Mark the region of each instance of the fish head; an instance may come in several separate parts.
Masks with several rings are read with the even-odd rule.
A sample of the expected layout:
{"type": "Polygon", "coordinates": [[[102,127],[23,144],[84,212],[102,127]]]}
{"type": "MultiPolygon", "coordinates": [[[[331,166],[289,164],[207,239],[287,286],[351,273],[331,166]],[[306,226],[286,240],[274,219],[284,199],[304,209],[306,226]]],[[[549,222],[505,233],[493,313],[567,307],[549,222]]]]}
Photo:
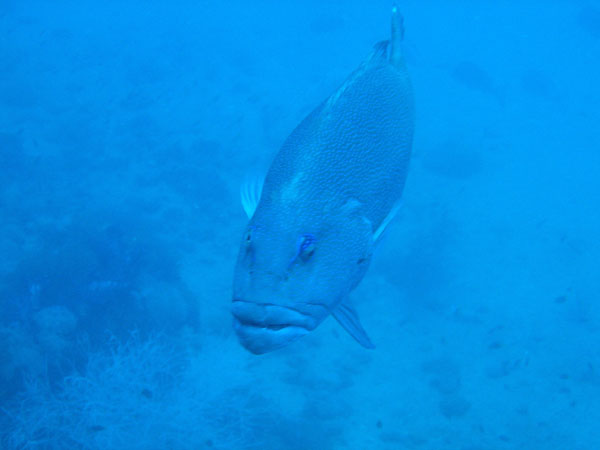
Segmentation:
{"type": "Polygon", "coordinates": [[[254,216],[243,235],[234,276],[232,313],[234,318],[234,328],[241,344],[252,353],[259,354],[266,353],[285,346],[314,330],[337,306],[361,280],[370,262],[373,238],[372,228],[366,220],[345,214],[341,216],[312,218],[292,217],[288,220],[268,221],[254,216]]]}

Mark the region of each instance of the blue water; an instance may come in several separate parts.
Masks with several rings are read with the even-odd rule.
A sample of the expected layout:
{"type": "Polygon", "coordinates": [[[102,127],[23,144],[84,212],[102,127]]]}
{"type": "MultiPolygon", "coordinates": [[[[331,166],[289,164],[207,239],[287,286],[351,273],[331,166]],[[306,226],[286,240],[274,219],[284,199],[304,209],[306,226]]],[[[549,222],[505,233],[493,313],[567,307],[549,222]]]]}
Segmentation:
{"type": "Polygon", "coordinates": [[[406,54],[415,92],[417,113],[414,152],[401,210],[378,247],[367,276],[351,296],[376,349],[364,350],[332,318],[292,345],[267,355],[253,356],[240,346],[231,327],[231,284],[237,249],[247,220],[239,200],[239,186],[247,174],[264,171],[287,135],[311,110],[336,89],[378,41],[389,37],[390,1],[352,2],[67,1],[1,0],[0,19],[0,446],[9,449],[600,449],[600,57],[600,1],[448,2],[401,1],[406,30],[406,54]]]}

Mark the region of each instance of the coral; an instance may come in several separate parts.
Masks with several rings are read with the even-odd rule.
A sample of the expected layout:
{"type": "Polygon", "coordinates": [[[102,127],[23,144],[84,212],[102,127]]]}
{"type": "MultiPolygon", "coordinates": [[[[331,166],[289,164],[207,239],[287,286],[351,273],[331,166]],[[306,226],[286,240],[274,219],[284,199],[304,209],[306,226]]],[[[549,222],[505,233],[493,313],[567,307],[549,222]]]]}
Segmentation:
{"type": "Polygon", "coordinates": [[[85,371],[66,377],[57,389],[40,378],[30,380],[17,402],[11,407],[1,409],[11,423],[2,430],[2,448],[138,449],[159,448],[183,449],[192,448],[256,448],[257,436],[255,431],[263,422],[264,405],[247,379],[233,373],[233,377],[224,382],[224,377],[215,375],[215,369],[229,369],[218,366],[220,361],[236,361],[223,356],[223,352],[213,348],[201,355],[192,355],[190,351],[177,350],[175,343],[156,338],[142,340],[136,334],[124,344],[113,339],[110,351],[90,353],[85,371]]]}

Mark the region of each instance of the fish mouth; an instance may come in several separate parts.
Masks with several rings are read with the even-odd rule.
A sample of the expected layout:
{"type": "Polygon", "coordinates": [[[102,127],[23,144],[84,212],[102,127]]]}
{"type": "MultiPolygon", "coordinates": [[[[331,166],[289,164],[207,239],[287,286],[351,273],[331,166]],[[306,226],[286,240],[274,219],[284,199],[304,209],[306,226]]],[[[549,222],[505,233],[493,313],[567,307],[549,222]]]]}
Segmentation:
{"type": "Polygon", "coordinates": [[[261,354],[269,352],[285,346],[297,339],[307,334],[316,327],[317,323],[312,316],[295,308],[268,303],[255,303],[242,300],[234,299],[232,306],[232,312],[234,319],[234,328],[242,345],[252,353],[261,354]]]}

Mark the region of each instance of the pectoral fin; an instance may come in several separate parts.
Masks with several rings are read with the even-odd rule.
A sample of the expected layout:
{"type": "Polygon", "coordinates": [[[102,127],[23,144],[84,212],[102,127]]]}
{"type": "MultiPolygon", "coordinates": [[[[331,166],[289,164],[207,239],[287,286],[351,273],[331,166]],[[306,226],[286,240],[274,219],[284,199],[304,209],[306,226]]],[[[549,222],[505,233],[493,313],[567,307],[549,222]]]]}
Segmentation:
{"type": "Polygon", "coordinates": [[[388,214],[374,233],[373,239],[376,244],[381,238],[383,233],[387,228],[390,223],[394,218],[397,214],[400,208],[400,201],[395,205],[394,205],[388,214]]]}
{"type": "Polygon", "coordinates": [[[361,324],[357,312],[347,300],[339,304],[339,306],[331,313],[340,324],[359,344],[368,349],[374,349],[375,345],[371,341],[361,324]]]}
{"type": "Polygon", "coordinates": [[[251,218],[257,207],[261,196],[264,179],[256,174],[252,176],[248,176],[241,186],[240,191],[242,206],[248,217],[251,218]]]}

